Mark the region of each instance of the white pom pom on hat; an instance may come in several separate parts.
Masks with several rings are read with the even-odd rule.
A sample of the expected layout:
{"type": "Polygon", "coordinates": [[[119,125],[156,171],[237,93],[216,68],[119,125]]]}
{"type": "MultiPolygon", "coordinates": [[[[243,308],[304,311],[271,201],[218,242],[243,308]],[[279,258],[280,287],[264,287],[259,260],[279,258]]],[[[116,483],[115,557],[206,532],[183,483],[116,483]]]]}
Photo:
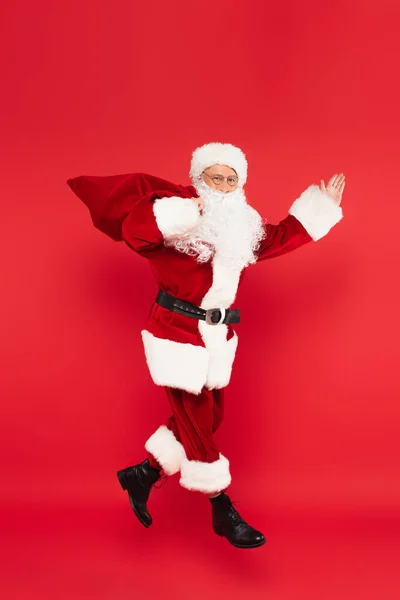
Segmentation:
{"type": "Polygon", "coordinates": [[[238,177],[238,184],[241,188],[246,182],[247,178],[247,161],[245,155],[242,150],[230,144],[226,144],[216,142],[207,144],[197,148],[193,153],[191,162],[190,177],[194,180],[201,176],[204,170],[211,166],[216,164],[221,165],[225,165],[235,170],[238,177]]]}

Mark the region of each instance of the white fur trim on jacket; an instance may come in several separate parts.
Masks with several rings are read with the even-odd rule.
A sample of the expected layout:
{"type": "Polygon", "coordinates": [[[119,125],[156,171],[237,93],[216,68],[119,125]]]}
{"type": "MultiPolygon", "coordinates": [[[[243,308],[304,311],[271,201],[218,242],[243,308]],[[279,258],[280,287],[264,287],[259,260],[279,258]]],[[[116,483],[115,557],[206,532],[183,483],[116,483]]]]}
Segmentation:
{"type": "Polygon", "coordinates": [[[185,459],[182,461],[180,482],[181,486],[189,490],[198,491],[205,493],[217,493],[227,488],[231,481],[231,476],[229,468],[229,461],[224,456],[220,454],[220,459],[210,463],[185,459]]]}
{"type": "Polygon", "coordinates": [[[195,394],[200,394],[202,388],[206,382],[209,360],[207,349],[202,346],[196,346],[192,344],[176,342],[156,337],[146,330],[141,331],[147,364],[154,383],[158,385],[179,388],[195,394]]]}
{"type": "Polygon", "coordinates": [[[327,234],[333,226],[337,224],[343,217],[342,208],[336,204],[332,198],[320,190],[319,186],[313,184],[302,193],[300,197],[295,200],[289,210],[289,214],[293,215],[302,224],[314,241],[318,240],[327,234]]]}
{"type": "Polygon", "coordinates": [[[167,475],[172,475],[176,473],[180,470],[182,461],[186,458],[185,451],[182,444],[176,439],[172,431],[168,429],[165,425],[162,425],[152,434],[145,444],[145,449],[153,455],[161,466],[167,475]]]}
{"type": "Polygon", "coordinates": [[[238,183],[241,188],[246,183],[247,177],[247,161],[245,155],[241,149],[230,144],[216,143],[209,143],[198,148],[193,152],[190,171],[190,177],[194,180],[201,176],[202,172],[207,168],[216,164],[221,165],[225,165],[235,170],[239,179],[238,183]]]}
{"type": "Polygon", "coordinates": [[[238,337],[235,331],[233,337],[227,341],[227,325],[210,325],[203,321],[199,321],[199,329],[209,355],[209,361],[206,385],[207,389],[221,388],[226,387],[230,381],[233,364],[235,358],[238,342],[238,337]]]}
{"type": "MultiPolygon", "coordinates": [[[[230,380],[238,343],[238,338],[236,331],[231,339],[227,340],[227,326],[223,324],[211,325],[199,319],[198,326],[205,347],[171,341],[153,336],[148,330],[142,330],[142,336],[147,364],[154,383],[158,385],[179,388],[195,394],[200,394],[204,385],[209,389],[222,388],[226,387],[230,380]]],[[[202,300],[201,307],[205,309],[222,307],[227,309],[233,303],[237,290],[241,269],[229,267],[217,252],[212,261],[213,275],[212,285],[202,300]]]]}
{"type": "MultiPolygon", "coordinates": [[[[228,329],[226,325],[211,325],[201,320],[198,323],[199,331],[209,354],[209,363],[206,387],[210,389],[226,387],[229,383],[238,343],[238,337],[235,331],[233,336],[228,342],[227,337],[228,329]]],[[[240,276],[241,268],[228,266],[224,260],[217,252],[212,259],[213,279],[212,285],[202,300],[201,305],[203,309],[217,308],[222,307],[227,309],[231,306],[235,299],[240,276]]]]}
{"type": "Polygon", "coordinates": [[[196,203],[191,199],[176,197],[167,197],[155,200],[153,207],[153,211],[157,225],[164,238],[177,235],[182,235],[188,232],[197,225],[200,218],[200,212],[196,203]]]}

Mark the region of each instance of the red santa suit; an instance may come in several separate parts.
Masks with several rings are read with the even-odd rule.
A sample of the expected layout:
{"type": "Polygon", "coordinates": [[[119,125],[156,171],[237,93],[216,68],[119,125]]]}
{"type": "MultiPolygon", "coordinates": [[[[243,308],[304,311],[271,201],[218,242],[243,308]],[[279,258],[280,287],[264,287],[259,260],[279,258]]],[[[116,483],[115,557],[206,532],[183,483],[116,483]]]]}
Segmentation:
{"type": "MultiPolygon", "coordinates": [[[[216,493],[226,488],[231,480],[228,460],[219,451],[212,436],[223,419],[224,389],[229,383],[238,342],[236,327],[231,324],[214,325],[170,311],[154,302],[150,309],[146,325],[141,332],[147,364],[154,383],[165,388],[173,413],[167,426],[161,425],[145,444],[154,465],[158,464],[169,475],[179,472],[182,487],[207,493],[216,493]]],[[[178,251],[164,242],[169,237],[182,235],[195,226],[201,217],[198,207],[190,198],[198,196],[195,187],[178,185],[147,174],[136,173],[116,176],[82,176],[68,180],[69,186],[89,208],[94,225],[116,241],[123,241],[134,251],[148,260],[159,289],[204,309],[232,307],[245,270],[241,268],[232,269],[216,251],[208,262],[197,262],[196,257],[178,251]]],[[[342,209],[315,185],[311,185],[292,204],[286,217],[277,224],[263,223],[265,235],[256,252],[256,262],[282,255],[324,236],[342,217],[342,209]]],[[[225,164],[236,170],[242,187],[247,177],[247,164],[243,154],[232,152],[232,145],[208,146],[208,152],[193,154],[191,177],[213,164],[225,164]]]]}

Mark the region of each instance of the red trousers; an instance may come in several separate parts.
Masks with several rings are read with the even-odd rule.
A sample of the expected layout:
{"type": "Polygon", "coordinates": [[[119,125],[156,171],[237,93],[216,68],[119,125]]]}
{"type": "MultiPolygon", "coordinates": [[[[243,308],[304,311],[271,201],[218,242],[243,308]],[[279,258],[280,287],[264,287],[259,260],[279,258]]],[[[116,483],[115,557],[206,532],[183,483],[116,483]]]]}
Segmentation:
{"type": "MultiPolygon", "coordinates": [[[[165,387],[172,411],[167,427],[174,435],[177,440],[182,444],[188,459],[206,462],[213,462],[219,459],[219,452],[212,436],[223,420],[224,404],[224,389],[209,390],[204,387],[200,395],[195,395],[184,390],[169,387],[165,387]]],[[[158,461],[148,452],[151,465],[161,469],[158,461]]]]}
{"type": "Polygon", "coordinates": [[[190,489],[206,492],[219,492],[230,484],[229,462],[221,455],[215,442],[213,435],[222,422],[224,414],[224,388],[210,390],[204,387],[199,396],[181,389],[165,387],[172,411],[167,427],[161,426],[146,443],[146,448],[151,466],[162,469],[169,475],[181,471],[181,485],[190,489]]]}

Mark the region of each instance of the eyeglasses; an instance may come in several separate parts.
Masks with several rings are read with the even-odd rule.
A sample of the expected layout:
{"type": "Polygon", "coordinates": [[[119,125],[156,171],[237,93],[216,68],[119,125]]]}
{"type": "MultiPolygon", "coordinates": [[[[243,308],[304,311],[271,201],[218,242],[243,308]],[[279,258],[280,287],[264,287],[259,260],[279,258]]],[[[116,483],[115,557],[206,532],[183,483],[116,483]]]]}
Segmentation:
{"type": "Polygon", "coordinates": [[[213,182],[214,184],[218,186],[222,184],[222,182],[226,179],[229,186],[233,187],[233,186],[237,185],[238,181],[238,177],[237,176],[233,176],[223,177],[223,176],[219,174],[213,175],[211,176],[204,171],[203,174],[210,178],[213,182]]]}

